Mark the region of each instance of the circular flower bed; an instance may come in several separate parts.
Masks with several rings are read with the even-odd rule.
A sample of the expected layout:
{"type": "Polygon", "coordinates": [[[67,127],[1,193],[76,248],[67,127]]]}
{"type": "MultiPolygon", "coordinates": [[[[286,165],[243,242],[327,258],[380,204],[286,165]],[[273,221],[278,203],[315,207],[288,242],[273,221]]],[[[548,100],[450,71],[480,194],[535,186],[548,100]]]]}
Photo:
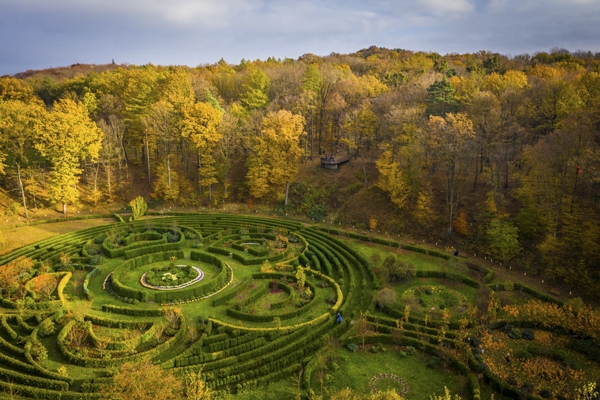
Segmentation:
{"type": "Polygon", "coordinates": [[[408,388],[407,384],[405,380],[393,374],[382,373],[372,377],[369,382],[369,387],[372,393],[375,394],[379,393],[380,391],[377,387],[377,382],[384,380],[389,380],[394,381],[395,384],[399,384],[401,387],[401,389],[397,390],[398,395],[403,396],[408,392],[408,388]]]}
{"type": "MultiPolygon", "coordinates": [[[[153,285],[149,284],[146,279],[147,274],[151,271],[149,271],[143,274],[140,279],[140,282],[144,287],[155,290],[175,290],[184,288],[194,284],[198,282],[204,278],[204,273],[200,268],[193,266],[189,266],[197,272],[197,276],[193,279],[178,285],[165,286],[153,285]]],[[[176,280],[177,276],[169,272],[165,272],[162,276],[162,280],[166,282],[170,280],[176,280]]],[[[187,268],[187,265],[176,265],[175,268],[187,268]]]]}

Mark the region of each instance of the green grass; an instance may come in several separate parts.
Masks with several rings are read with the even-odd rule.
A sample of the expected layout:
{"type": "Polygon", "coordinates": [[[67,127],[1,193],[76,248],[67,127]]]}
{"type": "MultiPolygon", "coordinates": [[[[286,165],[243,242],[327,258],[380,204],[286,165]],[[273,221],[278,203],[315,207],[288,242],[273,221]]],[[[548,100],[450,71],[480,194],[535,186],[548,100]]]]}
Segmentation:
{"type": "Polygon", "coordinates": [[[370,394],[369,381],[373,376],[383,373],[393,374],[405,380],[408,385],[408,392],[404,397],[413,400],[430,400],[430,394],[442,394],[445,386],[455,393],[460,392],[463,385],[462,380],[451,372],[440,367],[433,369],[426,367],[426,362],[429,357],[418,352],[411,356],[403,357],[390,346],[383,346],[387,351],[374,354],[362,349],[354,353],[342,348],[336,351],[336,363],[340,368],[336,371],[329,369],[323,372],[332,376],[328,383],[324,383],[322,390],[318,377],[319,369],[314,370],[311,385],[317,394],[327,395],[347,387],[354,389],[358,394],[370,394]]]}

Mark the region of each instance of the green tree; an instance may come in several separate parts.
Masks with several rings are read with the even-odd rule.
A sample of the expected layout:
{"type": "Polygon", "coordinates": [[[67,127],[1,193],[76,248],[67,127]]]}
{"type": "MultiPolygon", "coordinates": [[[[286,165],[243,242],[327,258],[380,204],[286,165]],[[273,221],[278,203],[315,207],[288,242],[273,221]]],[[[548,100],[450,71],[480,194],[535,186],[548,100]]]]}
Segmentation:
{"type": "Polygon", "coordinates": [[[440,80],[436,80],[427,90],[427,96],[426,101],[428,104],[428,112],[430,115],[443,116],[447,113],[456,112],[458,108],[458,104],[453,96],[455,91],[451,83],[445,77],[440,80]]]}
{"type": "Polygon", "coordinates": [[[488,246],[490,256],[501,262],[507,262],[509,261],[520,253],[522,249],[518,239],[518,228],[513,225],[510,221],[503,220],[495,218],[490,223],[486,231],[489,245],[488,246]]]}
{"type": "Polygon", "coordinates": [[[246,106],[248,110],[252,110],[266,108],[269,99],[268,96],[270,81],[269,77],[261,69],[254,67],[250,67],[246,74],[243,85],[243,93],[241,99],[242,103],[246,106]]]}
{"type": "Polygon", "coordinates": [[[142,196],[138,196],[129,203],[130,206],[132,210],[132,218],[134,221],[137,220],[143,216],[147,209],[147,205],[143,197],[142,196]]]}

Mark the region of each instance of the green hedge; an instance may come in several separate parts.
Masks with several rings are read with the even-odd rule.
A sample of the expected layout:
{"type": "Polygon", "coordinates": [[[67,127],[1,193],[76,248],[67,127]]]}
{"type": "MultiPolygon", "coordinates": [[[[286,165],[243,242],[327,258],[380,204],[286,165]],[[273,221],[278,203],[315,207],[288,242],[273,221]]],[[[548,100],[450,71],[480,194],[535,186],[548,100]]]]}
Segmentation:
{"type": "Polygon", "coordinates": [[[61,381],[45,378],[38,377],[33,375],[29,375],[5,369],[0,367],[0,376],[5,380],[12,382],[29,386],[33,386],[48,389],[62,391],[67,391],[69,388],[69,383],[61,381]]]}
{"type": "Polygon", "coordinates": [[[133,308],[124,306],[120,306],[109,304],[102,304],[102,311],[110,313],[120,314],[133,316],[150,317],[159,317],[165,315],[165,309],[147,309],[133,308]]]}
{"type": "Polygon", "coordinates": [[[119,279],[119,272],[126,269],[133,270],[140,266],[154,262],[169,260],[172,255],[180,259],[185,257],[183,251],[166,251],[156,253],[148,254],[130,259],[126,261],[116,268],[111,276],[111,281],[113,289],[117,294],[123,297],[135,299],[142,302],[148,302],[148,292],[144,290],[136,289],[131,288],[122,284],[119,279]]]}
{"type": "Polygon", "coordinates": [[[416,270],[416,276],[419,277],[432,278],[447,279],[457,281],[472,287],[475,288],[479,288],[480,284],[473,279],[461,275],[443,271],[427,270],[416,270]]]}
{"type": "Polygon", "coordinates": [[[165,352],[174,346],[182,342],[187,331],[186,327],[185,318],[180,318],[179,322],[180,326],[178,331],[174,336],[150,350],[125,357],[114,359],[101,359],[81,357],[71,352],[65,345],[66,340],[66,336],[76,321],[69,322],[59,333],[57,337],[58,348],[61,354],[66,357],[69,362],[79,366],[95,368],[107,368],[119,366],[126,362],[137,362],[154,358],[165,352]]]}
{"type": "Polygon", "coordinates": [[[192,251],[190,255],[191,259],[202,260],[200,261],[210,262],[221,270],[215,278],[207,282],[193,285],[185,289],[170,291],[160,291],[154,294],[155,301],[162,304],[172,302],[188,301],[197,299],[205,296],[220,289],[230,281],[232,272],[221,260],[216,257],[209,254],[195,251],[192,251]]]}
{"type": "Polygon", "coordinates": [[[18,336],[17,332],[9,325],[7,321],[6,316],[2,315],[0,318],[0,322],[4,330],[11,339],[15,340],[19,337],[18,336]]]}
{"type": "Polygon", "coordinates": [[[212,306],[217,306],[222,305],[226,303],[230,300],[234,298],[240,293],[247,288],[250,283],[250,280],[246,279],[238,283],[238,285],[231,290],[217,298],[212,301],[212,306]]]}
{"type": "Polygon", "coordinates": [[[106,318],[89,314],[84,315],[84,320],[92,322],[92,324],[112,328],[126,329],[144,327],[142,328],[147,329],[154,324],[152,322],[148,321],[130,320],[132,319],[124,320],[120,320],[112,318],[106,318]]]}

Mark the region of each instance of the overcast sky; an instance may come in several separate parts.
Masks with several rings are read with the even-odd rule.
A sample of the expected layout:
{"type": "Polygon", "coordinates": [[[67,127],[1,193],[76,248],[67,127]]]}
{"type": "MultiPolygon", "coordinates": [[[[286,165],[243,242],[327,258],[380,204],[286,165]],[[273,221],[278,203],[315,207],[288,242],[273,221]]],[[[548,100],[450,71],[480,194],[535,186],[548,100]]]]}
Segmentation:
{"type": "Polygon", "coordinates": [[[308,0],[0,0],[0,76],[32,69],[66,66],[76,63],[109,63],[114,59],[116,63],[176,65],[194,66],[216,62],[221,58],[236,65],[242,59],[265,59],[270,56],[296,58],[306,53],[322,55],[353,52],[371,45],[412,50],[435,51],[441,54],[473,52],[487,50],[509,55],[547,51],[553,47],[600,52],[600,0],[330,0],[326,1],[308,0]]]}

